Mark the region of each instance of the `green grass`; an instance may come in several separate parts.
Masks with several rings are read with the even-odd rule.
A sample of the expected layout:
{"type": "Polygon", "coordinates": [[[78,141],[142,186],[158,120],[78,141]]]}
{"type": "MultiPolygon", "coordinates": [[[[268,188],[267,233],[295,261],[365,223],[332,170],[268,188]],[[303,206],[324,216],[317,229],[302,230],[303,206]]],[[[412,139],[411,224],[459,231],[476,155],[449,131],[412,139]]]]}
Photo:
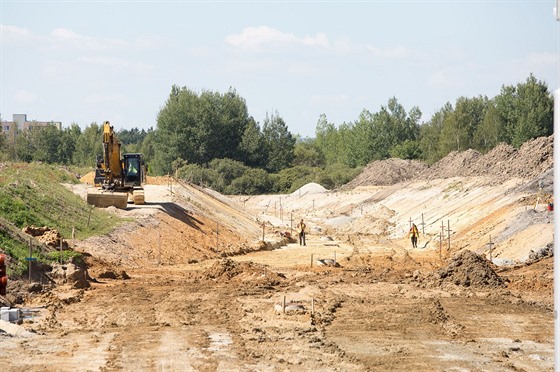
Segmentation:
{"type": "Polygon", "coordinates": [[[12,263],[7,265],[7,271],[8,275],[22,276],[27,269],[27,264],[24,258],[28,256],[28,246],[22,242],[13,239],[4,231],[0,230],[0,246],[5,254],[13,258],[12,263]]]}
{"type": "MultiPolygon", "coordinates": [[[[58,230],[66,240],[70,240],[73,228],[77,239],[82,239],[95,235],[101,235],[110,231],[123,220],[100,209],[93,208],[82,199],[64,187],[61,183],[79,183],[73,171],[58,166],[34,163],[12,163],[0,169],[0,216],[21,230],[25,226],[47,226],[58,230]]],[[[15,234],[9,234],[0,230],[0,251],[4,251],[19,263],[12,268],[13,273],[18,274],[25,266],[25,260],[22,267],[21,261],[28,256],[28,244],[20,239],[14,238],[15,234]]],[[[44,254],[36,251],[33,255],[46,262],[50,260],[60,260],[59,253],[44,254]]],[[[63,260],[71,259],[76,260],[76,253],[63,253],[63,260]]]]}

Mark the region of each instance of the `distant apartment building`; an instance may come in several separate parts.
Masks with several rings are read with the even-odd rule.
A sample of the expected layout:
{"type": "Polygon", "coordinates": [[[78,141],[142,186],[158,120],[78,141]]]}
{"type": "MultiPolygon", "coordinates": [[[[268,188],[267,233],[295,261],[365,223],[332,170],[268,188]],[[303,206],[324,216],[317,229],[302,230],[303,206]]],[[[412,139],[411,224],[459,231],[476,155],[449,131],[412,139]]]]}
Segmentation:
{"type": "Polygon", "coordinates": [[[60,131],[62,128],[62,123],[53,121],[27,121],[27,114],[13,114],[13,121],[1,121],[1,133],[19,133],[25,131],[32,131],[33,129],[45,127],[49,125],[55,125],[60,131]]]}

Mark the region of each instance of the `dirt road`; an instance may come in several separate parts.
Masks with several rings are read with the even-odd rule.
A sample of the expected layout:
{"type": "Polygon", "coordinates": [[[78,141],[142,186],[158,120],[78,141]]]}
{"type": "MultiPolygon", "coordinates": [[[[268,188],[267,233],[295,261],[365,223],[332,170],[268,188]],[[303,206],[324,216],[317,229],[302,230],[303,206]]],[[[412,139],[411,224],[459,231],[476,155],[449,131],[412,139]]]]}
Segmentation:
{"type": "MultiPolygon", "coordinates": [[[[476,255],[450,259],[453,253],[465,247],[483,251],[488,231],[494,232],[496,241],[509,221],[518,217],[525,207],[514,202],[527,194],[503,195],[514,186],[506,183],[505,189],[483,185],[476,180],[461,180],[461,189],[454,180],[432,182],[432,189],[421,183],[349,192],[325,194],[316,189],[292,195],[229,199],[189,185],[151,186],[146,189],[147,205],[114,212],[135,219],[108,235],[79,242],[75,249],[91,254],[89,274],[96,279],[88,290],[72,289],[70,283],[28,298],[25,306],[40,310],[16,330],[0,324],[0,359],[6,371],[102,371],[125,370],[168,371],[255,371],[306,370],[339,371],[393,370],[430,371],[515,370],[534,371],[553,370],[552,257],[532,263],[496,267],[476,255]],[[304,217],[309,224],[308,247],[291,242],[279,248],[279,232],[290,231],[289,211],[293,218],[304,217]],[[420,249],[412,250],[404,236],[409,217],[417,221],[420,214],[425,213],[427,228],[420,240],[420,249]],[[452,252],[441,251],[437,231],[444,216],[452,216],[455,233],[452,252]],[[419,207],[447,194],[453,196],[453,203],[419,207]],[[106,272],[125,272],[131,279],[107,279],[106,272]],[[336,261],[337,266],[317,266],[320,259],[336,261]],[[401,191],[407,188],[415,196],[416,205],[401,191]],[[262,243],[263,220],[266,244],[262,243]],[[284,214],[280,216],[280,199],[284,214]]],[[[518,234],[504,232],[503,241],[530,251],[530,235],[520,229],[518,234]]],[[[540,208],[534,224],[548,229],[547,214],[540,208]]],[[[515,255],[503,245],[499,258],[512,259],[515,255]]],[[[518,257],[529,254],[517,249],[518,257]]]]}

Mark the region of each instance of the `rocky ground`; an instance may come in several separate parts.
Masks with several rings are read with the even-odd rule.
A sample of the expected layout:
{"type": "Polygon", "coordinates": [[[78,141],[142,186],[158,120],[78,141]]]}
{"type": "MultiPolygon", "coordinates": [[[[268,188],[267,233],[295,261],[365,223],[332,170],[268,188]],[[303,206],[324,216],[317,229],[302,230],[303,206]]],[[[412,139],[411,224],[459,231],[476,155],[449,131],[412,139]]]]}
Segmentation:
{"type": "MultiPolygon", "coordinates": [[[[108,211],[131,219],[110,234],[77,242],[71,248],[87,254],[87,273],[81,267],[54,267],[50,282],[35,292],[18,292],[26,317],[21,326],[0,322],[0,356],[7,371],[45,370],[49,371],[170,370],[178,371],[285,370],[358,371],[376,370],[491,371],[553,371],[553,218],[547,207],[552,191],[552,138],[540,138],[518,150],[501,145],[489,154],[455,153],[432,166],[392,159],[371,164],[351,184],[332,192],[312,183],[291,194],[230,198],[202,188],[165,179],[151,179],[145,190],[147,205],[108,211]],[[301,217],[308,223],[307,247],[296,243],[293,228],[301,217]],[[418,249],[412,249],[406,235],[410,222],[415,222],[421,230],[418,249]]],[[[10,283],[8,300],[16,301],[17,288],[26,289],[27,283],[10,283]]],[[[74,190],[84,195],[86,184],[74,190]]]]}

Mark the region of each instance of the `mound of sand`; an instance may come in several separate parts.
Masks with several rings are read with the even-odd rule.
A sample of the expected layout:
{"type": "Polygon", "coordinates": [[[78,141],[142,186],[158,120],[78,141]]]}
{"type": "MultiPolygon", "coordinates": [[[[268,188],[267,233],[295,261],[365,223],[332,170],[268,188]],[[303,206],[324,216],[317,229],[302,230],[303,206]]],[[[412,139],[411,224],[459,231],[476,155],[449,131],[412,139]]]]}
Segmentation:
{"type": "Polygon", "coordinates": [[[96,171],[91,171],[80,178],[80,181],[81,183],[93,185],[94,184],[95,172],[96,171]]]}
{"type": "Polygon", "coordinates": [[[302,196],[306,194],[313,194],[324,193],[329,191],[319,184],[315,183],[308,183],[292,193],[291,195],[294,196],[302,196]]]}
{"type": "Polygon", "coordinates": [[[272,285],[277,285],[285,279],[285,275],[268,270],[268,267],[250,262],[236,262],[229,258],[225,258],[216,262],[210,267],[202,273],[201,279],[210,280],[214,280],[220,282],[233,280],[253,283],[257,285],[265,284],[272,285]]]}
{"type": "Polygon", "coordinates": [[[455,151],[450,153],[445,157],[429,167],[422,162],[397,159],[390,159],[379,161],[374,161],[367,165],[361,173],[353,180],[339,189],[353,189],[359,186],[380,186],[391,185],[413,179],[429,180],[436,178],[443,178],[477,176],[492,176],[496,183],[513,178],[520,178],[528,180],[536,177],[549,170],[553,167],[553,136],[541,137],[525,142],[518,151],[511,146],[503,143],[498,145],[492,150],[484,155],[473,149],[459,152],[455,151]]]}
{"type": "Polygon", "coordinates": [[[489,261],[483,257],[469,250],[465,250],[454,256],[448,265],[437,272],[436,275],[439,280],[439,284],[446,284],[451,283],[459,286],[472,287],[503,287],[504,283],[503,279],[497,275],[489,261]]]}
{"type": "Polygon", "coordinates": [[[473,171],[472,169],[476,163],[482,156],[478,151],[470,149],[462,152],[453,151],[444,158],[434,164],[425,172],[421,176],[422,179],[447,178],[470,175],[473,171]]]}
{"type": "Polygon", "coordinates": [[[405,160],[394,158],[391,159],[374,161],[368,164],[365,168],[356,178],[340,188],[340,190],[353,189],[359,186],[391,185],[411,179],[425,171],[428,167],[423,162],[412,160],[405,160]]]}

